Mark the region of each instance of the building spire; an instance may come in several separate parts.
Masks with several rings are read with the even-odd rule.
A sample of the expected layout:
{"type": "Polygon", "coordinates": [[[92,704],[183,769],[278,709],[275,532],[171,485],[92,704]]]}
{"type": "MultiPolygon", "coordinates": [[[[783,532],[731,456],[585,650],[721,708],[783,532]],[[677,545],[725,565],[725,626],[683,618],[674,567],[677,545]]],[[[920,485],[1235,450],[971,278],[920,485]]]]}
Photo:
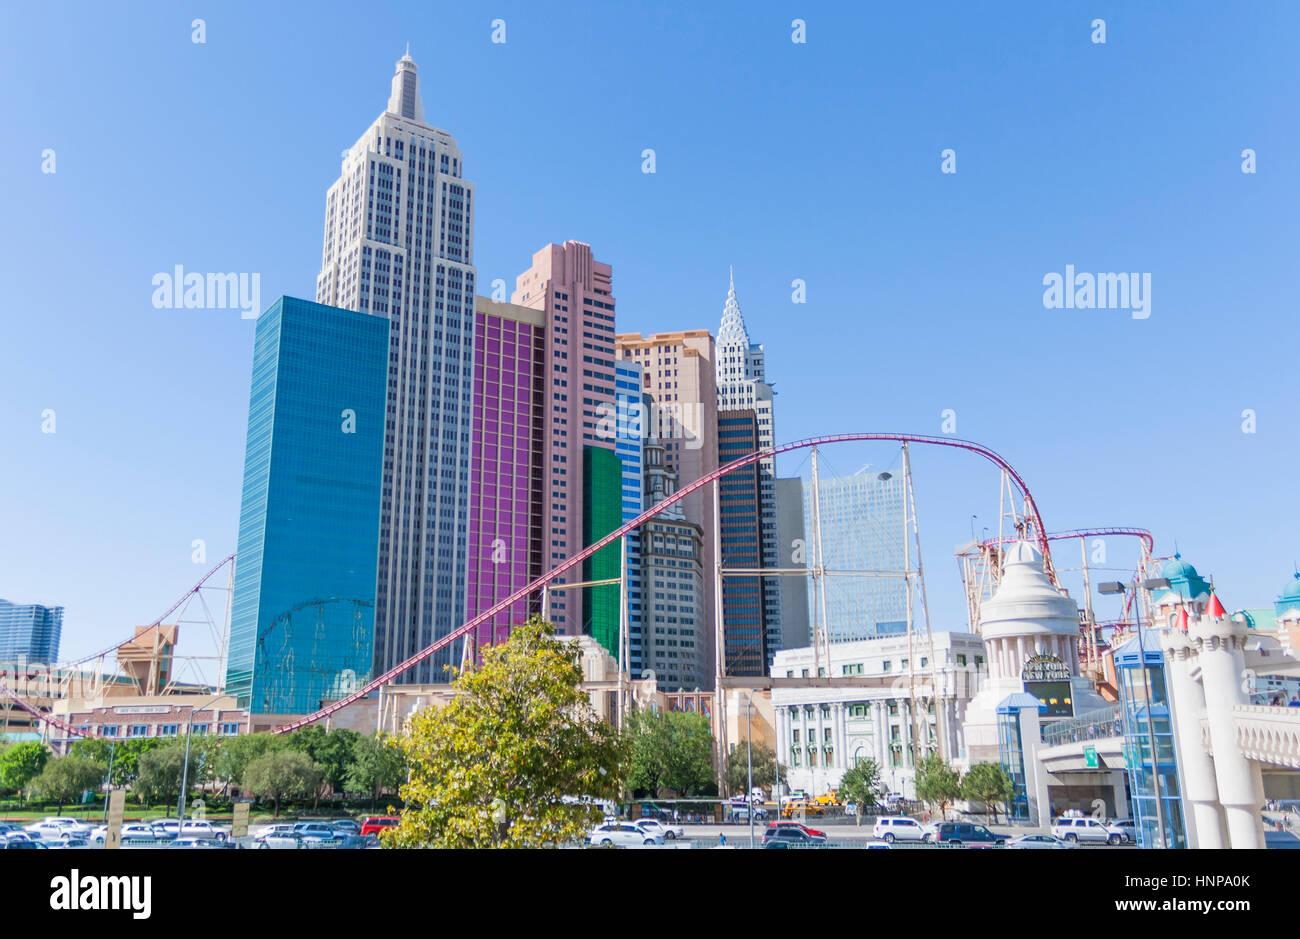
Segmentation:
{"type": "Polygon", "coordinates": [[[742,343],[747,350],[749,344],[749,339],[736,296],[734,282],[734,268],[729,265],[729,288],[717,340],[718,344],[727,343],[742,343]]]}
{"type": "Polygon", "coordinates": [[[419,93],[418,67],[410,55],[408,41],[405,54],[396,64],[387,111],[396,115],[423,123],[425,122],[422,104],[419,93]]]}

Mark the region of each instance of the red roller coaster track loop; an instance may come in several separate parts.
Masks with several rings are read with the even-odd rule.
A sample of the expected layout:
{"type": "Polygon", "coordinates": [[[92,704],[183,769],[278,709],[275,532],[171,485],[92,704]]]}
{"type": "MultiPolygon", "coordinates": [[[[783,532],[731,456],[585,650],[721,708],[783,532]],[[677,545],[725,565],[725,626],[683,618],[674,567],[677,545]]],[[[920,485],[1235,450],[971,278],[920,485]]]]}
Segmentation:
{"type": "MultiPolygon", "coordinates": [[[[1046,537],[1046,541],[1052,541],[1096,537],[1119,536],[1130,536],[1140,538],[1145,544],[1147,552],[1151,553],[1154,549],[1154,542],[1152,533],[1147,530],[1138,528],[1109,527],[1093,529],[1082,529],[1049,533],[1046,537]]],[[[1010,543],[1020,539],[1012,537],[1005,537],[1001,539],[988,539],[982,542],[986,546],[1010,543]]]]}
{"type": "Polygon", "coordinates": [[[928,444],[964,450],[978,454],[996,465],[1010,476],[1026,502],[1046,568],[1054,583],[1056,579],[1050,561],[1050,549],[1038,507],[1022,477],[1003,457],[981,444],[958,438],[896,433],[849,433],[802,439],[741,457],[678,489],[673,496],[657,504],[490,608],[385,672],[350,694],[331,703],[317,712],[275,728],[275,733],[286,733],[319,721],[363,698],[519,601],[533,594],[595,553],[656,516],[664,509],[734,470],[782,453],[840,442],[881,441],[928,444]]]}

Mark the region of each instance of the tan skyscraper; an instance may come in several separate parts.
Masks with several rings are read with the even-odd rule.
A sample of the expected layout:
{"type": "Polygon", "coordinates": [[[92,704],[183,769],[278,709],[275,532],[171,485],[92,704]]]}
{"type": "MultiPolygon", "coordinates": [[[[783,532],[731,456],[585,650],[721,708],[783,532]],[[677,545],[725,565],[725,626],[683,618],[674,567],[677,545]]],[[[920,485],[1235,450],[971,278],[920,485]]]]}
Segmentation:
{"type": "MultiPolygon", "coordinates": [[[[677,473],[677,488],[684,487],[717,468],[717,393],[714,339],[706,329],[652,334],[621,334],[616,337],[617,357],[641,364],[643,372],[643,392],[650,397],[652,411],[643,417],[647,436],[658,437],[665,461],[677,473]]],[[[700,526],[702,532],[703,604],[697,622],[703,626],[693,640],[698,657],[697,670],[711,684],[714,639],[714,566],[715,562],[711,488],[707,487],[686,497],[681,504],[686,520],[700,526]]],[[[656,587],[652,581],[643,585],[645,641],[653,645],[656,614],[672,612],[655,610],[657,605],[670,605],[655,599],[656,587]]]]}

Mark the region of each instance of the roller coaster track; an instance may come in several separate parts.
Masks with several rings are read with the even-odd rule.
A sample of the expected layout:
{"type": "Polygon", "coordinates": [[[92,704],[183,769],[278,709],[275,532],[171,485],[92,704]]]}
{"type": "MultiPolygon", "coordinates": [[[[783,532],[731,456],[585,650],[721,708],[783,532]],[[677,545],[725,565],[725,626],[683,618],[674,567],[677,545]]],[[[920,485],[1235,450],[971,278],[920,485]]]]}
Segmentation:
{"type": "Polygon", "coordinates": [[[286,733],[319,721],[362,699],[518,602],[532,595],[594,554],[656,516],[666,508],[735,470],[786,452],[843,442],[884,441],[933,445],[964,450],[982,456],[1007,473],[1023,496],[1047,572],[1056,584],[1056,576],[1051,564],[1049,542],[1036,502],[1020,474],[1002,457],[994,451],[975,442],[951,437],[890,433],[850,433],[808,438],[758,451],[732,461],[680,488],[671,497],[660,502],[546,573],[400,663],[394,666],[350,694],[331,703],[319,711],[277,727],[274,733],[286,733]]]}

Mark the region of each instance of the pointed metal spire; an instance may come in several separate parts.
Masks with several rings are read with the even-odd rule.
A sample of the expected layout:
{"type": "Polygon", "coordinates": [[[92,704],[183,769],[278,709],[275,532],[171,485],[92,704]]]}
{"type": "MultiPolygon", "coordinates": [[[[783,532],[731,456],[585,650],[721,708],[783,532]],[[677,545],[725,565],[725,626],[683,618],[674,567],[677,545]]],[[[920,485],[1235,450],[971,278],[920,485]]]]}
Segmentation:
{"type": "Polygon", "coordinates": [[[718,343],[742,343],[747,350],[749,345],[749,339],[735,293],[734,278],[734,267],[729,266],[729,288],[717,339],[718,343]]]}

